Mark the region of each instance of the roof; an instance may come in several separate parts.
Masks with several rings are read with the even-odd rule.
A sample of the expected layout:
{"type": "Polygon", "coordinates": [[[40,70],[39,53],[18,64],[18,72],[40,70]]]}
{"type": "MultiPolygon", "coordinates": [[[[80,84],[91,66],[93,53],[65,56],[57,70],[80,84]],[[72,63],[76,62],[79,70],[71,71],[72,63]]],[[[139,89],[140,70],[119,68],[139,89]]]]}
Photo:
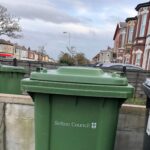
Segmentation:
{"type": "Polygon", "coordinates": [[[101,54],[105,53],[112,52],[112,50],[101,50],[100,53],[101,54]]]}
{"type": "Polygon", "coordinates": [[[27,51],[26,47],[25,46],[21,46],[16,43],[14,45],[16,49],[19,49],[27,51]]]}
{"type": "Polygon", "coordinates": [[[99,53],[95,55],[92,59],[94,59],[98,57],[99,57],[99,53]]]}
{"type": "Polygon", "coordinates": [[[135,10],[138,11],[140,8],[150,6],[150,0],[149,2],[141,3],[136,6],[135,10]]]}
{"type": "Polygon", "coordinates": [[[126,28],[126,22],[119,22],[116,27],[115,33],[113,39],[114,40],[115,40],[117,33],[118,30],[122,28],[126,28]]]}
{"type": "Polygon", "coordinates": [[[125,28],[126,26],[126,22],[120,22],[119,24],[119,28],[125,28]]]}
{"type": "Polygon", "coordinates": [[[5,41],[4,39],[0,39],[0,44],[10,45],[13,46],[13,44],[9,41],[5,41]]]}
{"type": "Polygon", "coordinates": [[[119,25],[117,24],[115,32],[113,39],[114,41],[115,39],[117,34],[118,28],[119,30],[119,25]]]}
{"type": "Polygon", "coordinates": [[[137,20],[137,16],[133,17],[129,17],[128,19],[127,17],[125,21],[127,22],[133,20],[137,20]]]}

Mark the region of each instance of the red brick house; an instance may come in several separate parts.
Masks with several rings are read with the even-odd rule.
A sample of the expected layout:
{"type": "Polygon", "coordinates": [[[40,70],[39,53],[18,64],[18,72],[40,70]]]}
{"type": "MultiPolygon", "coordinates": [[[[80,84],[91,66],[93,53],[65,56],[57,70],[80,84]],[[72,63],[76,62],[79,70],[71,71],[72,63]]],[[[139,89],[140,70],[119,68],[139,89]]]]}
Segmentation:
{"type": "Polygon", "coordinates": [[[132,64],[139,66],[144,66],[142,65],[143,63],[143,56],[145,48],[146,39],[148,30],[150,15],[150,2],[146,2],[148,3],[142,3],[137,5],[136,8],[135,8],[138,13],[137,18],[137,23],[135,39],[134,41],[132,55],[132,64]]]}
{"type": "Polygon", "coordinates": [[[123,59],[125,50],[125,45],[126,31],[126,23],[124,22],[120,22],[119,24],[118,22],[115,32],[113,39],[114,41],[114,54],[115,52],[117,56],[116,58],[116,62],[118,62],[123,63],[123,59]]]}
{"type": "Polygon", "coordinates": [[[150,24],[149,22],[148,33],[147,31],[146,41],[145,48],[143,56],[143,61],[142,68],[146,70],[150,70],[150,24]]]}
{"type": "Polygon", "coordinates": [[[124,59],[124,63],[129,64],[131,64],[132,60],[132,57],[133,45],[136,33],[137,17],[130,17],[132,18],[127,18],[126,21],[126,33],[125,48],[124,59]]]}
{"type": "MultiPolygon", "coordinates": [[[[143,59],[142,68],[146,70],[150,70],[150,20],[148,20],[148,26],[146,38],[145,49],[144,50],[143,59]]],[[[148,6],[148,10],[150,14],[150,7],[149,9],[150,5],[150,2],[149,2],[145,4],[146,6],[147,8],[148,6]]],[[[149,17],[148,19],[150,19],[149,17]]]]}

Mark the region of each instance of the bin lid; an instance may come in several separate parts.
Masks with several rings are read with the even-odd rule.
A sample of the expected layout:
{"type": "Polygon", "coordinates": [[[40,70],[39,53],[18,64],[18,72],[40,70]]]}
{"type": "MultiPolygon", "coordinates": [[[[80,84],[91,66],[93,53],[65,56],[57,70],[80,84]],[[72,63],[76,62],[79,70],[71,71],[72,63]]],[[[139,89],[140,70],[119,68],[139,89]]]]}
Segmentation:
{"type": "Polygon", "coordinates": [[[63,82],[80,83],[98,84],[109,85],[127,85],[128,83],[127,79],[123,77],[120,77],[120,75],[116,73],[107,73],[103,72],[103,70],[97,68],[81,67],[61,67],[55,70],[48,70],[44,69],[38,72],[35,72],[31,73],[31,75],[30,79],[36,80],[49,81],[63,82]]]}
{"type": "Polygon", "coordinates": [[[55,70],[49,70],[45,69],[34,72],[31,73],[30,79],[28,79],[22,80],[22,88],[26,90],[27,91],[34,92],[60,94],[78,95],[87,96],[93,96],[114,97],[120,97],[124,98],[132,95],[133,91],[133,86],[129,85],[127,79],[123,77],[116,73],[107,73],[102,70],[98,68],[82,67],[61,67],[55,70]]]}
{"type": "Polygon", "coordinates": [[[0,72],[13,72],[26,73],[26,71],[24,67],[17,66],[13,66],[5,65],[0,64],[0,72]]]}

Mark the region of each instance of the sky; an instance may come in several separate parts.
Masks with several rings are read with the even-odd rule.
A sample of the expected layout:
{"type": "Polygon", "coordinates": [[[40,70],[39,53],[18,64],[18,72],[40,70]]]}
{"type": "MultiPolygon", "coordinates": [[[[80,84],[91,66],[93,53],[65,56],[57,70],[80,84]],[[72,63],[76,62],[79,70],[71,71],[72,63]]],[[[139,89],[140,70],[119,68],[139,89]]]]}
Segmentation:
{"type": "Polygon", "coordinates": [[[7,8],[9,13],[15,16],[20,18],[20,24],[22,28],[22,33],[23,37],[20,39],[8,39],[11,41],[30,48],[34,50],[38,50],[40,46],[44,46],[46,51],[49,56],[57,60],[62,52],[68,52],[66,47],[69,46],[69,38],[70,40],[70,46],[75,47],[76,52],[84,53],[87,58],[91,59],[101,50],[107,49],[108,46],[113,47],[113,36],[118,22],[122,22],[128,17],[133,17],[137,15],[135,8],[139,3],[148,2],[144,0],[73,0],[13,0],[0,0],[0,4],[7,8]]]}

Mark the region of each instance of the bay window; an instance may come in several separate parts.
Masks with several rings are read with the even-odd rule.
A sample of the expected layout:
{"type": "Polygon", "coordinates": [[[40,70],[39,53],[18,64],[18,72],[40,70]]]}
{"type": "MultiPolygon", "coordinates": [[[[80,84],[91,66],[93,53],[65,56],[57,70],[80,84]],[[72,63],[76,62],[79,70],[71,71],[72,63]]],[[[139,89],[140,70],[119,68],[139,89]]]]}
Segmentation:
{"type": "Polygon", "coordinates": [[[121,48],[124,48],[125,42],[125,33],[122,33],[122,34],[121,38],[122,36],[121,41],[121,48]]]}
{"type": "Polygon", "coordinates": [[[130,26],[128,33],[128,43],[132,43],[133,36],[134,26],[130,26]]]}
{"type": "Polygon", "coordinates": [[[142,55],[142,51],[139,49],[140,50],[136,51],[136,56],[135,65],[140,66],[141,59],[142,55]]]}
{"type": "Polygon", "coordinates": [[[143,37],[144,35],[145,29],[147,17],[147,14],[143,14],[142,17],[140,31],[140,35],[138,36],[143,37]]]}

